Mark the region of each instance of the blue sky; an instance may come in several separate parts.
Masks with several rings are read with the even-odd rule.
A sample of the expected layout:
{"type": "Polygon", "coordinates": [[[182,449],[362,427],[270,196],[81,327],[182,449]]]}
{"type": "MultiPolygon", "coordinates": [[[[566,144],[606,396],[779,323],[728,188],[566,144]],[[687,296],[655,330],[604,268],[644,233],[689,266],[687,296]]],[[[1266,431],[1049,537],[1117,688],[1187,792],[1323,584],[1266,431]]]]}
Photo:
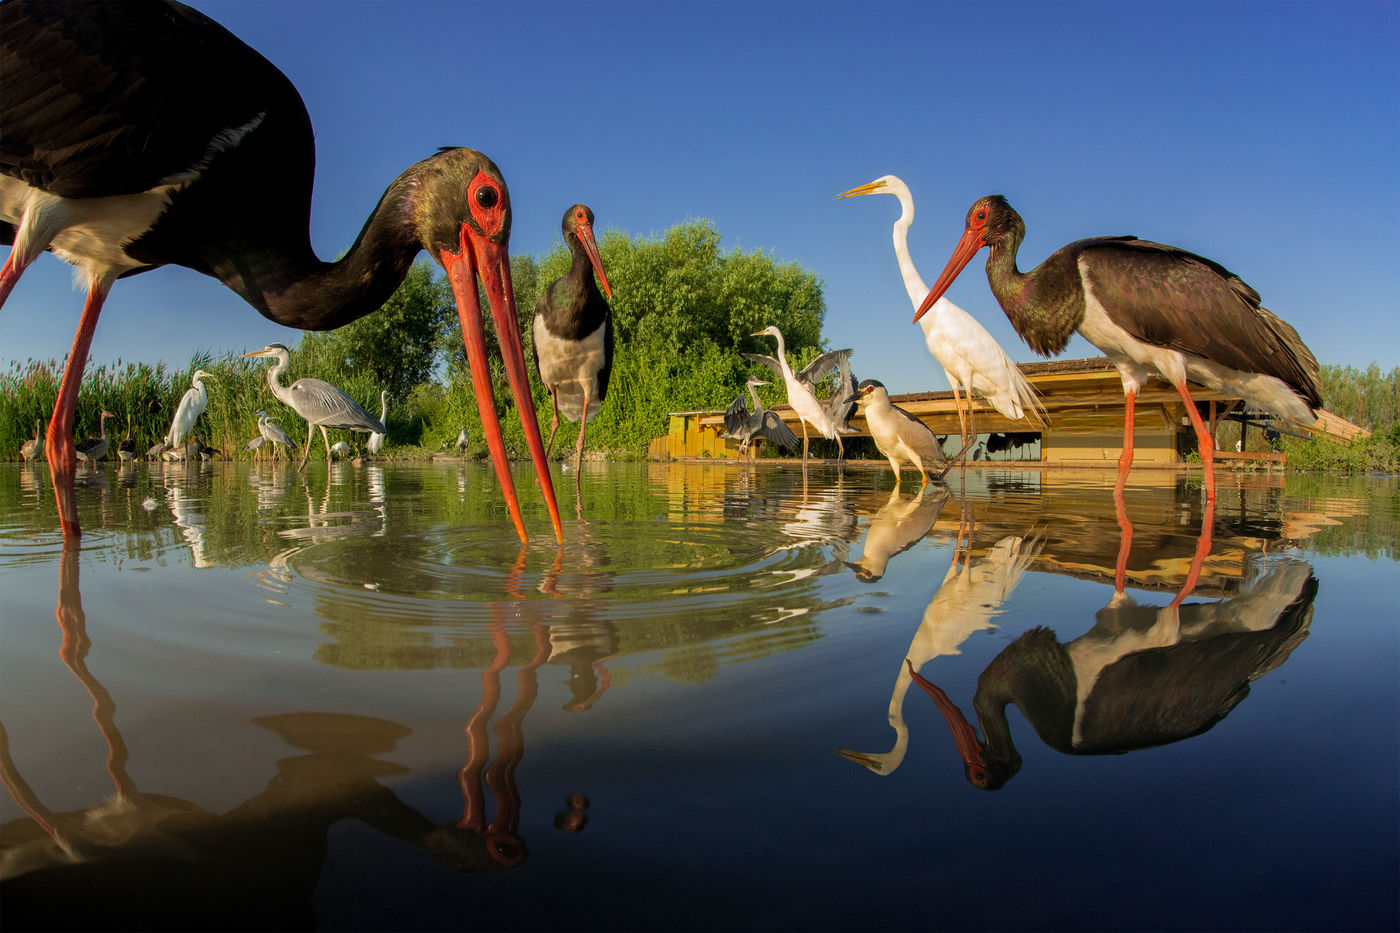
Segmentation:
{"type": "MultiPolygon", "coordinates": [[[[599,229],[649,236],[696,217],[712,219],[728,248],[760,249],[813,270],[824,284],[829,346],[855,348],[854,370],[902,392],[947,388],[911,317],[889,239],[899,205],[887,196],[832,200],[835,194],[888,172],[905,178],[918,206],[910,247],[924,279],[933,282],[957,240],[966,208],[982,194],[1004,193],[1028,223],[1020,263],[1027,270],[1068,241],[1091,235],[1131,234],[1187,248],[1223,263],[1255,287],[1325,363],[1400,366],[1400,2],[1379,2],[768,2],[488,3],[357,0],[209,0],[195,3],[279,66],[301,90],[318,136],[312,238],[325,259],[347,248],[385,187],[404,168],[443,145],[472,145],[495,159],[510,185],[514,215],[512,253],[545,254],[558,240],[562,208],[579,200],[595,209],[599,229]]],[[[92,356],[99,362],[161,359],[182,367],[194,352],[251,349],[300,336],[265,319],[212,279],[170,267],[118,282],[98,326],[92,356]]],[[[82,302],[65,264],[48,255],[28,270],[6,306],[0,360],[60,358],[70,346],[82,302]]],[[[988,289],[980,256],[950,291],[1020,362],[1037,359],[1010,327],[988,289]]],[[[1092,355],[1093,347],[1076,337],[1066,355],[1092,355]]]]}

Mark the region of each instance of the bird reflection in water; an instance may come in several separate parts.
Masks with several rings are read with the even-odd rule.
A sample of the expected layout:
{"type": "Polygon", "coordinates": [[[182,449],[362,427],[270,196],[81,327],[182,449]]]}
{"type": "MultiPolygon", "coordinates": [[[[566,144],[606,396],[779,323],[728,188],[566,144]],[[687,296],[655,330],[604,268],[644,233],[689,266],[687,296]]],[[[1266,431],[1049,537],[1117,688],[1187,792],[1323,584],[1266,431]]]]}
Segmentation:
{"type": "MultiPolygon", "coordinates": [[[[838,749],[838,754],[884,776],[898,768],[906,754],[909,734],[902,710],[905,697],[918,669],[936,657],[959,654],[961,645],[976,632],[995,628],[992,619],[1014,590],[1042,546],[1039,536],[1006,535],[983,553],[973,555],[971,531],[960,528],[953,559],[943,581],[925,609],[922,620],[899,667],[888,710],[889,722],[895,733],[895,744],[889,752],[866,752],[838,749]]],[[[873,524],[866,542],[866,558],[871,556],[872,541],[888,541],[873,524]]],[[[934,497],[938,511],[933,512],[924,533],[932,526],[948,497],[946,491],[934,497]]],[[[879,564],[883,573],[885,557],[879,564]]]]}
{"type": "MultiPolygon", "coordinates": [[[[265,790],[219,815],[190,800],[140,791],[128,772],[128,747],[116,723],[116,701],[86,665],[91,646],[79,586],[79,539],[65,539],[55,616],[62,635],[60,659],[93,699],[92,713],[108,750],[107,767],[116,795],[95,807],[67,813],[52,812],[19,771],[10,750],[10,735],[0,722],[0,781],[28,817],[5,825],[0,836],[0,870],[7,928],[62,925],[77,928],[200,929],[213,917],[229,928],[315,928],[313,901],[327,853],[330,828],[344,820],[359,820],[374,830],[424,850],[439,864],[459,872],[492,872],[516,867],[528,854],[518,832],[520,801],[513,777],[524,751],[522,722],[537,696],[537,670],[552,654],[545,625],[534,625],[535,655],[519,669],[517,698],[494,727],[499,753],[490,766],[487,726],[500,698],[500,675],[512,657],[505,622],[492,623],[498,657],[482,675],[483,697],[466,725],[469,758],[458,774],[465,805],[461,819],[438,824],[402,801],[381,781],[408,772],[404,766],[383,760],[412,730],[397,723],[366,716],[310,712],[264,716],[251,720],[305,753],[280,760],[265,790]],[[497,797],[497,816],[487,823],[482,783],[497,797]]],[[[562,831],[577,832],[587,824],[588,798],[575,792],[554,822],[562,831]]]]}
{"type": "Polygon", "coordinates": [[[1133,535],[1118,497],[1121,538],[1112,600],[1097,613],[1094,628],[1065,644],[1050,629],[1036,626],[1001,652],[979,677],[973,705],[985,739],[979,741],[973,727],[941,689],[909,668],[914,681],[932,697],[949,726],[970,783],[981,789],[996,790],[1019,771],[1022,761],[1013,744],[1005,707],[1015,704],[1047,745],[1068,755],[1117,754],[1179,741],[1208,731],[1248,695],[1251,682],[1282,665],[1308,633],[1318,586],[1310,565],[1294,558],[1264,562],[1235,596],[1214,602],[1183,604],[1197,583],[1209,546],[1214,503],[1207,499],[1206,520],[1183,585],[1171,602],[1162,607],[1140,605],[1123,590],[1128,549],[1133,535]]]}

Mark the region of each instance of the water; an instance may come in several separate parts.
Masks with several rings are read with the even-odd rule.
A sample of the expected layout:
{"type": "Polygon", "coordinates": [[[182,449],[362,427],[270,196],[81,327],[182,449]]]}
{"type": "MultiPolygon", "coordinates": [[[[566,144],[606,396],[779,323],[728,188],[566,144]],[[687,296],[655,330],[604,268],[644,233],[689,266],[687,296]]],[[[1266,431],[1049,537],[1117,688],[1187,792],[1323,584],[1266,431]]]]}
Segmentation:
{"type": "MultiPolygon", "coordinates": [[[[892,497],[887,469],[749,469],[733,464],[588,464],[581,479],[584,520],[566,521],[564,546],[554,544],[527,466],[517,476],[533,541],[520,548],[488,467],[439,463],[291,468],[262,464],[104,466],[79,488],[82,550],[63,550],[45,469],[0,464],[0,771],[0,918],[7,928],[636,929],[1395,929],[1400,923],[1400,697],[1397,693],[1400,482],[1224,475],[1207,542],[1199,480],[1143,471],[1125,496],[1133,536],[1115,595],[1121,537],[1108,472],[973,472],[953,489],[892,497]],[[1200,578],[1177,612],[1169,607],[1194,570],[1200,578]]],[[[573,473],[555,475],[566,514],[574,514],[573,473]]]]}

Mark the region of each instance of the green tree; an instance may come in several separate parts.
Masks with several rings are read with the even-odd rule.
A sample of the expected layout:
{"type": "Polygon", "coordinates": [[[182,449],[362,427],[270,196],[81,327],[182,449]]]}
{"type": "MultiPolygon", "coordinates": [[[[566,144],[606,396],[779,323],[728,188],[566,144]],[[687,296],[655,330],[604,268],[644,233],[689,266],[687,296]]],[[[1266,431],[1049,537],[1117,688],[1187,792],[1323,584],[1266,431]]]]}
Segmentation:
{"type": "MultiPolygon", "coordinates": [[[[388,390],[393,399],[404,400],[414,387],[430,378],[438,363],[441,334],[449,323],[456,320],[454,301],[449,283],[426,258],[421,258],[413,265],[401,286],[381,309],[327,334],[322,352],[339,358],[348,372],[367,375],[375,385],[388,390]]],[[[375,398],[374,413],[379,409],[375,398]]]]}

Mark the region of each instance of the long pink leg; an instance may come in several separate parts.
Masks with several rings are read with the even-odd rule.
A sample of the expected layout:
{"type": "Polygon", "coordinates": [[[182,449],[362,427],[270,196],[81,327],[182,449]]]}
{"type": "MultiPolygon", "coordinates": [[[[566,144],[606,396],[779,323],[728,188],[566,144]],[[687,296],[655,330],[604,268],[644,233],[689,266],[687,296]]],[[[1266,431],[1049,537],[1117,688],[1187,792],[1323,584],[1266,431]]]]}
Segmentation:
{"type": "Polygon", "coordinates": [[[18,250],[12,248],[9,256],[0,271],[0,308],[4,305],[9,295],[18,281],[26,266],[17,261],[18,250]]]}
{"type": "Polygon", "coordinates": [[[56,500],[62,532],[65,538],[81,536],[73,487],[76,459],[73,435],[76,406],[83,373],[100,312],[109,288],[109,283],[95,283],[89,291],[61,383],[46,437],[45,449],[53,480],[56,500]]]}
{"type": "Polygon", "coordinates": [[[1120,498],[1124,489],[1129,470],[1133,461],[1134,451],[1135,405],[1136,390],[1127,390],[1125,396],[1125,419],[1122,449],[1118,463],[1118,473],[1116,487],[1117,494],[1120,498]]]}
{"type": "Polygon", "coordinates": [[[1208,503],[1213,503],[1215,499],[1214,455],[1214,440],[1199,414],[1185,382],[1184,381],[1176,387],[1185,404],[1187,413],[1196,431],[1203,463],[1207,498],[1208,503]]]}

